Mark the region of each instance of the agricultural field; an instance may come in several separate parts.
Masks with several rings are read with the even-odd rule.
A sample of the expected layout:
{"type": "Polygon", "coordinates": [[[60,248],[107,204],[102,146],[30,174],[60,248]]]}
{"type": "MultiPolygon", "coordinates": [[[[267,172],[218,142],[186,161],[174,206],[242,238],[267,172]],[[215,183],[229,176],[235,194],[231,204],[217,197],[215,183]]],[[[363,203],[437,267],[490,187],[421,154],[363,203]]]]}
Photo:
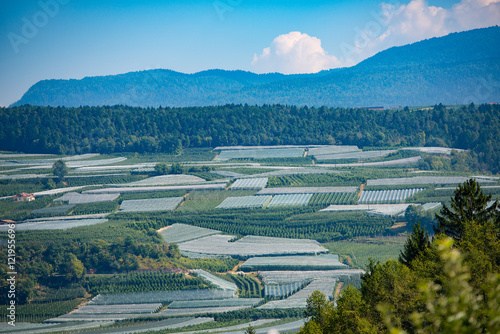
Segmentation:
{"type": "Polygon", "coordinates": [[[184,201],[184,197],[168,197],[166,198],[154,198],[148,199],[130,200],[124,200],[120,206],[120,212],[136,212],[159,211],[173,211],[184,201]]]}
{"type": "Polygon", "coordinates": [[[105,188],[90,190],[83,192],[86,194],[112,194],[117,193],[121,194],[132,193],[136,193],[153,192],[157,191],[161,192],[170,191],[189,190],[187,191],[196,190],[221,190],[226,188],[226,183],[218,183],[216,184],[202,184],[198,185],[162,186],[126,187],[105,188]]]}
{"type": "Polygon", "coordinates": [[[235,297],[235,291],[208,289],[204,289],[200,290],[191,290],[169,291],[144,292],[115,294],[100,294],[93,298],[89,303],[89,305],[110,305],[133,304],[143,304],[160,303],[164,304],[176,301],[216,299],[229,299],[235,297]]]}
{"type": "Polygon", "coordinates": [[[333,213],[334,212],[357,211],[366,211],[368,214],[384,216],[386,217],[395,216],[404,213],[408,206],[412,204],[357,204],[355,205],[331,205],[326,208],[321,210],[321,212],[333,213]]]}
{"type": "Polygon", "coordinates": [[[289,271],[293,270],[297,271],[304,270],[323,270],[348,269],[347,265],[340,263],[338,255],[328,254],[322,254],[315,256],[284,256],[262,257],[254,257],[247,260],[239,267],[244,271],[271,271],[276,270],[289,271]]]}
{"type": "Polygon", "coordinates": [[[316,194],[309,200],[309,205],[319,205],[324,206],[322,205],[341,204],[352,204],[356,202],[357,198],[357,193],[344,193],[338,192],[336,193],[326,193],[316,194]]]}
{"type": "Polygon", "coordinates": [[[223,149],[220,153],[214,160],[217,161],[226,161],[234,159],[253,159],[286,158],[291,158],[302,157],[304,154],[304,148],[281,148],[267,148],[245,149],[223,149]]]}
{"type": "Polygon", "coordinates": [[[268,181],[268,178],[247,178],[245,179],[238,179],[231,185],[229,189],[232,190],[259,190],[264,189],[268,181]]]}
{"type": "Polygon", "coordinates": [[[333,170],[322,167],[315,168],[299,167],[281,167],[275,166],[276,170],[268,171],[252,176],[255,177],[260,177],[283,176],[288,175],[311,174],[326,174],[330,173],[333,174],[337,174],[344,173],[343,171],[333,170]]]}
{"type": "Polygon", "coordinates": [[[213,307],[191,308],[184,308],[178,309],[167,308],[158,314],[160,316],[187,316],[209,314],[220,313],[224,313],[244,310],[249,309],[253,306],[221,306],[219,307],[213,307]]]}
{"type": "Polygon", "coordinates": [[[318,160],[321,160],[321,157],[330,155],[346,153],[357,152],[361,152],[361,150],[356,146],[343,145],[341,146],[333,146],[313,147],[309,148],[307,154],[314,157],[318,160]]]}
{"type": "Polygon", "coordinates": [[[220,290],[235,291],[237,291],[237,287],[235,283],[229,281],[221,278],[210,273],[200,269],[190,271],[193,273],[198,277],[199,277],[208,282],[220,290]]]}
{"type": "MultiPolygon", "coordinates": [[[[388,164],[404,154],[390,154],[395,150],[362,151],[356,146],[317,145],[285,147],[221,148],[219,156],[211,150],[186,149],[178,155],[157,154],[89,155],[65,157],[69,171],[62,182],[53,176],[50,167],[60,156],[0,156],[0,209],[1,218],[17,220],[16,235],[25,263],[44,263],[39,256],[47,256],[47,266],[57,273],[67,269],[65,256],[74,255],[84,267],[82,277],[71,280],[83,293],[60,298],[66,290],[55,293],[38,281],[32,303],[19,306],[23,321],[30,321],[22,310],[33,313],[32,321],[52,323],[24,325],[25,332],[92,331],[91,327],[110,326],[99,329],[103,334],[179,328],[192,324],[209,331],[223,318],[236,327],[246,324],[260,312],[272,312],[280,318],[302,314],[306,299],[317,288],[331,297],[337,282],[358,282],[370,258],[379,261],[398,257],[411,226],[403,215],[408,206],[418,203],[416,213],[431,227],[434,213],[453,195],[456,184],[467,179],[464,173],[418,170],[418,164],[393,167],[363,164],[330,165],[326,162],[333,156],[341,160],[377,159],[373,164],[388,164]],[[179,162],[183,169],[183,175],[154,175],[155,162],[168,163],[179,162]],[[35,202],[14,203],[11,196],[20,192],[35,193],[35,202]]],[[[499,178],[484,176],[477,178],[494,199],[500,196],[499,178]]],[[[418,148],[408,148],[423,154],[451,155],[451,149],[418,148]]],[[[302,320],[282,328],[298,328],[302,320]]],[[[0,225],[0,231],[4,236],[9,225],[0,225]]]]}
{"type": "Polygon", "coordinates": [[[319,243],[313,240],[301,239],[291,239],[253,236],[247,236],[234,242],[230,242],[236,237],[228,235],[213,235],[198,239],[181,243],[179,245],[179,250],[191,253],[224,256],[229,256],[237,258],[249,258],[254,256],[275,255],[285,255],[294,254],[298,255],[305,254],[316,254],[326,252],[326,249],[322,247],[319,243]]]}
{"type": "Polygon", "coordinates": [[[419,188],[414,189],[401,189],[391,190],[363,191],[357,203],[405,203],[406,199],[424,190],[425,189],[419,188]]]}
{"type": "Polygon", "coordinates": [[[109,201],[113,201],[119,197],[119,193],[111,194],[80,194],[75,192],[71,192],[65,194],[61,197],[54,200],[54,202],[68,202],[68,204],[75,204],[92,203],[109,201]]]}
{"type": "Polygon", "coordinates": [[[158,186],[179,185],[187,185],[205,183],[206,180],[196,176],[190,175],[162,175],[160,176],[151,177],[143,180],[138,181],[126,184],[123,186],[158,186]]]}
{"type": "Polygon", "coordinates": [[[291,295],[304,287],[308,283],[302,282],[292,282],[294,283],[276,284],[266,284],[264,292],[265,297],[271,299],[277,298],[279,299],[287,297],[291,295]]]}
{"type": "Polygon", "coordinates": [[[231,197],[253,196],[256,192],[255,190],[237,190],[227,191],[224,189],[219,190],[208,190],[192,191],[188,193],[185,200],[182,204],[176,211],[182,212],[187,214],[199,212],[205,212],[210,211],[214,209],[223,202],[226,198],[231,197]]]}
{"type": "Polygon", "coordinates": [[[332,253],[337,254],[357,268],[366,269],[370,258],[376,261],[382,262],[391,259],[396,260],[401,252],[406,241],[406,236],[398,236],[366,238],[357,238],[350,240],[330,242],[324,244],[332,253]]]}
{"type": "Polygon", "coordinates": [[[272,208],[270,207],[292,206],[304,206],[308,204],[313,195],[311,194],[281,194],[283,195],[279,195],[273,196],[273,197],[270,203],[266,206],[272,208]]]}
{"type": "MultiPolygon", "coordinates": [[[[414,176],[416,177],[400,178],[386,178],[370,180],[366,181],[368,186],[389,186],[412,185],[433,185],[456,184],[463,183],[471,177],[453,176],[450,177],[446,176],[414,176]]],[[[475,178],[478,182],[485,185],[496,182],[496,180],[485,178],[475,178]]]]}
{"type": "Polygon", "coordinates": [[[359,279],[360,275],[364,273],[364,271],[359,269],[338,269],[334,270],[312,270],[290,271],[283,270],[277,271],[259,271],[258,274],[264,284],[269,285],[278,285],[292,283],[302,283],[309,282],[315,279],[328,277],[337,279],[338,280],[344,278],[351,277],[359,279]]]}
{"type": "Polygon", "coordinates": [[[256,194],[259,195],[266,195],[287,194],[313,194],[336,193],[356,193],[358,189],[357,187],[284,187],[280,188],[267,188],[263,189],[256,194]]]}
{"type": "Polygon", "coordinates": [[[168,309],[178,309],[201,308],[224,307],[233,307],[250,306],[254,306],[259,303],[264,299],[261,298],[234,298],[230,299],[210,300],[199,300],[179,301],[175,301],[168,305],[168,309]]]}
{"type": "Polygon", "coordinates": [[[165,242],[170,243],[179,243],[197,239],[208,236],[222,233],[219,231],[214,230],[183,224],[174,224],[158,231],[162,236],[165,242]]]}
{"type": "Polygon", "coordinates": [[[223,202],[216,207],[218,209],[225,209],[246,208],[263,208],[267,206],[271,201],[273,197],[271,196],[244,196],[242,197],[230,197],[226,198],[223,202]]]}
{"type": "MultiPolygon", "coordinates": [[[[39,230],[64,230],[84,226],[89,226],[103,223],[109,220],[102,218],[90,218],[86,219],[69,217],[57,217],[57,219],[52,218],[40,219],[35,219],[24,222],[16,225],[16,231],[39,230]]],[[[8,231],[8,226],[6,225],[0,225],[0,231],[8,231]]]]}
{"type": "Polygon", "coordinates": [[[269,309],[292,308],[305,308],[307,303],[306,301],[309,296],[315,291],[319,291],[323,293],[328,298],[333,298],[334,289],[336,284],[337,280],[333,278],[320,278],[314,280],[305,287],[287,298],[282,300],[270,301],[263,305],[258,307],[260,309],[269,309]]]}
{"type": "Polygon", "coordinates": [[[342,160],[351,160],[349,159],[358,160],[364,160],[382,158],[388,156],[389,154],[397,152],[397,150],[377,150],[375,151],[348,152],[342,153],[329,154],[315,155],[315,159],[319,161],[342,160]]]}

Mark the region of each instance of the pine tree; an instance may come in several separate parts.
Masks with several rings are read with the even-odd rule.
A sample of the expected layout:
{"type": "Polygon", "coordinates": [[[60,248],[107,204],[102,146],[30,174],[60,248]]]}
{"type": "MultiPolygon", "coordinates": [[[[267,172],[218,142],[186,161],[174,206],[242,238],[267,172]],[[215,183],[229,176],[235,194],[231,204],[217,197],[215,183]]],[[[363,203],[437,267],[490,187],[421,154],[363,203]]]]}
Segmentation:
{"type": "Polygon", "coordinates": [[[451,198],[451,209],[444,204],[439,214],[435,214],[439,224],[435,230],[436,234],[443,233],[458,241],[460,240],[463,233],[464,223],[474,221],[482,225],[492,219],[497,227],[500,225],[500,215],[497,210],[498,204],[498,200],[488,207],[488,203],[492,198],[491,194],[486,196],[475,179],[470,179],[463,184],[459,184],[454,193],[454,197],[451,198]]]}
{"type": "Polygon", "coordinates": [[[430,245],[429,236],[426,230],[422,227],[419,222],[413,226],[413,232],[408,238],[404,247],[404,248],[399,257],[399,261],[407,266],[410,266],[410,262],[414,259],[430,245]]]}

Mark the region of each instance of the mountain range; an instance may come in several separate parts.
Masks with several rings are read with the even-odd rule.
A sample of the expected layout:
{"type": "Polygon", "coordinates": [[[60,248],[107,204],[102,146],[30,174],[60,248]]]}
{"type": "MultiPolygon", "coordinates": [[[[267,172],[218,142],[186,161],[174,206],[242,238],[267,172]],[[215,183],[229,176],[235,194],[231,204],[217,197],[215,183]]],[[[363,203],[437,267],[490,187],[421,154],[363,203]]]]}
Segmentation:
{"type": "Polygon", "coordinates": [[[107,76],[87,77],[80,80],[42,80],[31,87],[13,106],[26,104],[74,107],[82,106],[123,105],[146,107],[178,107],[235,104],[276,104],[341,107],[392,106],[416,106],[420,105],[482,103],[500,102],[500,26],[486,28],[451,34],[385,50],[352,67],[335,69],[312,74],[283,75],[278,73],[258,74],[242,71],[209,70],[192,74],[186,74],[168,70],[159,69],[107,76]]]}

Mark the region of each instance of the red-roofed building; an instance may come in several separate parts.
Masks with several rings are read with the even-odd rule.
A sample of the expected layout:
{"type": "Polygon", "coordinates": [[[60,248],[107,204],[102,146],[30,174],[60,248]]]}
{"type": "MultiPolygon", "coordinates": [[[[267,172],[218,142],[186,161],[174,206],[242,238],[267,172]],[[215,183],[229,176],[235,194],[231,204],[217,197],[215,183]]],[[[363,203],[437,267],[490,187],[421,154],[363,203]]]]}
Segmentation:
{"type": "Polygon", "coordinates": [[[15,202],[33,201],[35,200],[35,196],[33,194],[25,193],[24,192],[13,196],[14,203],[15,202]]]}

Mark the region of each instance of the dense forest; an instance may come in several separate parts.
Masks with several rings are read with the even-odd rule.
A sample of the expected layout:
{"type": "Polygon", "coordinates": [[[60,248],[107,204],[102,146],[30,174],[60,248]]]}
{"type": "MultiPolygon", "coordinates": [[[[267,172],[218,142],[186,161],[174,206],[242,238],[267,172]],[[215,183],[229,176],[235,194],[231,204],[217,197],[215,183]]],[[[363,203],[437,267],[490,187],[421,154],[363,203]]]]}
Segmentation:
{"type": "Polygon", "coordinates": [[[167,108],[148,109],[121,106],[65,108],[26,106],[7,108],[0,108],[0,149],[31,153],[51,153],[74,154],[93,152],[106,153],[135,152],[163,152],[174,153],[188,147],[212,147],[222,145],[251,145],[320,144],[357,145],[362,148],[372,147],[440,146],[471,150],[477,169],[498,172],[500,167],[500,150],[495,138],[500,138],[500,126],[498,117],[500,105],[490,104],[447,107],[440,104],[431,108],[375,111],[362,109],[328,108],[314,108],[277,105],[252,106],[246,105],[229,105],[213,107],[167,108]]]}

